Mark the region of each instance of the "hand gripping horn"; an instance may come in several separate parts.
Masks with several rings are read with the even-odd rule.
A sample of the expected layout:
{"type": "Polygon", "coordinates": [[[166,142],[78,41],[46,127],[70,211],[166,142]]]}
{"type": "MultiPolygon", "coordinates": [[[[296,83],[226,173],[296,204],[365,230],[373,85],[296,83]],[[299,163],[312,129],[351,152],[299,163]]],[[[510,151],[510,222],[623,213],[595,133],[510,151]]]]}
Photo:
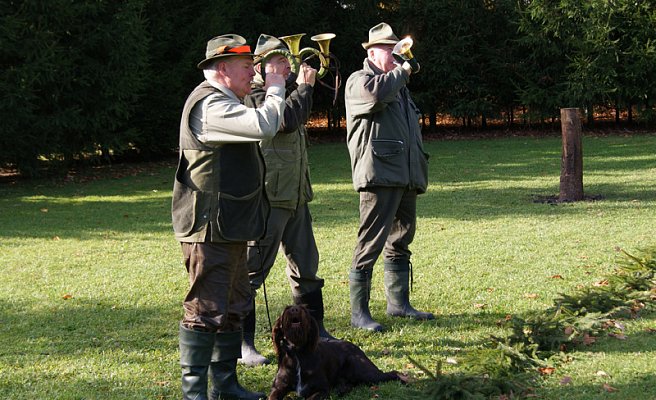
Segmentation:
{"type": "Polygon", "coordinates": [[[410,64],[413,73],[419,72],[420,66],[416,59],[411,52],[411,48],[413,44],[413,40],[409,35],[395,45],[392,51],[394,57],[401,63],[406,61],[410,64]]]}

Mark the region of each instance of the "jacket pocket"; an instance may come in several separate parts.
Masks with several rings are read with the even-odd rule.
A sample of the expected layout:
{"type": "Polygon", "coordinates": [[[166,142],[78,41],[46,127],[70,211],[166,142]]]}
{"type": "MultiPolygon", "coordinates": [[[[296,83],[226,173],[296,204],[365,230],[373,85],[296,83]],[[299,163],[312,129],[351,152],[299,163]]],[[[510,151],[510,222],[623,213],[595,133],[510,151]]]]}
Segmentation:
{"type": "Polygon", "coordinates": [[[219,193],[218,220],[219,233],[223,238],[233,241],[240,241],[257,240],[264,234],[269,205],[260,186],[256,190],[244,196],[236,197],[226,193],[219,193]]]}
{"type": "Polygon", "coordinates": [[[386,139],[373,139],[371,142],[372,151],[375,156],[379,158],[392,158],[398,156],[404,152],[404,142],[400,140],[386,139]]]}

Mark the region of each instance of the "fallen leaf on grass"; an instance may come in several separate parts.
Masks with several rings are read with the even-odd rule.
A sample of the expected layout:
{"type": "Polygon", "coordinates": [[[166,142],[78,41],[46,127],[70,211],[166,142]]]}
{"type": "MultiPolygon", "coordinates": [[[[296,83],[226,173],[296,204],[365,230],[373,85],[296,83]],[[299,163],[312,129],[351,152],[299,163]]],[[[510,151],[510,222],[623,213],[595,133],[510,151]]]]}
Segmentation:
{"type": "Polygon", "coordinates": [[[60,237],[59,236],[55,236],[51,239],[54,241],[60,241],[60,237]]]}
{"type": "Polygon", "coordinates": [[[554,371],[555,373],[555,368],[553,367],[540,367],[539,366],[538,371],[541,375],[549,375],[553,374],[554,371]]]}
{"type": "Polygon", "coordinates": [[[550,277],[553,279],[565,279],[561,276],[563,275],[557,274],[550,277]]]}
{"type": "Polygon", "coordinates": [[[615,392],[619,390],[605,383],[602,386],[605,391],[610,393],[611,392],[615,392]]]}
{"type": "Polygon", "coordinates": [[[625,340],[627,339],[626,335],[619,333],[609,333],[608,336],[613,337],[620,340],[625,340]]]}
{"type": "Polygon", "coordinates": [[[656,333],[656,328],[654,328],[648,327],[647,329],[646,327],[646,332],[651,333],[656,333]]]}
{"type": "Polygon", "coordinates": [[[596,287],[608,286],[609,285],[609,281],[606,279],[599,281],[594,283],[593,286],[596,287]]]}
{"type": "Polygon", "coordinates": [[[62,297],[62,299],[67,300],[71,299],[74,297],[70,294],[64,294],[62,297]]]}
{"type": "Polygon", "coordinates": [[[457,365],[458,363],[458,362],[455,358],[449,357],[446,358],[446,363],[448,364],[457,365]]]}
{"type": "Polygon", "coordinates": [[[590,345],[596,342],[596,337],[590,335],[586,333],[583,338],[583,344],[586,345],[590,345]]]}
{"type": "Polygon", "coordinates": [[[567,385],[571,383],[572,381],[571,377],[567,376],[565,376],[561,379],[560,384],[563,385],[567,385]]]}
{"type": "Polygon", "coordinates": [[[484,309],[487,305],[483,303],[476,303],[475,302],[474,307],[480,309],[484,309]]]}
{"type": "Polygon", "coordinates": [[[528,293],[524,295],[525,298],[532,299],[536,299],[540,296],[538,294],[532,293],[528,293]]]}
{"type": "Polygon", "coordinates": [[[596,372],[596,375],[602,377],[610,377],[605,371],[601,370],[600,370],[596,372]]]}
{"type": "Polygon", "coordinates": [[[48,209],[46,208],[42,208],[39,210],[43,213],[47,213],[48,211],[48,209]]]}
{"type": "Polygon", "coordinates": [[[625,328],[624,325],[618,322],[613,320],[606,321],[603,325],[605,329],[616,328],[620,330],[620,331],[624,331],[625,328]]]}

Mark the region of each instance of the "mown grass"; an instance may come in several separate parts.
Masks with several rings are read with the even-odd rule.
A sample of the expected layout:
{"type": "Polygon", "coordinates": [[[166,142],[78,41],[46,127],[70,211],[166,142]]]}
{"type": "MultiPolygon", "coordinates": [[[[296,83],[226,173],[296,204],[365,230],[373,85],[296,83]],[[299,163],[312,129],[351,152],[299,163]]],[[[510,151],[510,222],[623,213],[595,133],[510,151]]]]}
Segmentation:
{"type": "MultiPolygon", "coordinates": [[[[415,307],[435,312],[437,320],[423,323],[386,317],[381,266],[376,269],[371,304],[373,315],[389,329],[383,335],[372,335],[350,328],[347,277],[357,230],[357,195],[351,187],[348,154],[343,143],[315,145],[309,148],[316,199],[311,205],[320,253],[320,274],[325,280],[326,325],[334,335],[358,343],[381,369],[397,369],[422,379],[421,371],[410,363],[409,356],[431,369],[439,362],[488,343],[490,335],[502,336],[508,333],[500,322],[508,315],[520,316],[548,308],[559,294],[593,284],[613,271],[618,256],[616,246],[631,251],[656,244],[656,135],[584,137],[584,189],[587,195],[602,196],[602,200],[553,205],[534,200],[559,193],[560,138],[517,138],[438,141],[425,143],[431,158],[429,191],[418,200],[418,232],[413,246],[414,288],[411,298],[415,307]]],[[[64,182],[38,181],[2,185],[0,193],[0,397],[10,399],[180,399],[177,328],[187,277],[169,224],[173,163],[100,169],[64,182]]],[[[656,344],[654,314],[625,322],[628,339],[598,338],[597,343],[568,354],[552,374],[540,379],[534,393],[542,399],[656,399],[656,344]],[[603,383],[617,390],[610,393],[603,383]],[[572,383],[560,383],[568,376],[572,383]]],[[[266,284],[272,318],[276,317],[291,300],[281,257],[266,284]]],[[[422,398],[422,383],[405,387],[392,383],[372,388],[362,386],[344,398],[422,398]]],[[[242,383],[252,389],[268,391],[276,366],[239,370],[242,383]]],[[[258,347],[273,360],[262,294],[258,295],[258,347]]],[[[458,371],[462,365],[443,364],[446,373],[458,371]]]]}

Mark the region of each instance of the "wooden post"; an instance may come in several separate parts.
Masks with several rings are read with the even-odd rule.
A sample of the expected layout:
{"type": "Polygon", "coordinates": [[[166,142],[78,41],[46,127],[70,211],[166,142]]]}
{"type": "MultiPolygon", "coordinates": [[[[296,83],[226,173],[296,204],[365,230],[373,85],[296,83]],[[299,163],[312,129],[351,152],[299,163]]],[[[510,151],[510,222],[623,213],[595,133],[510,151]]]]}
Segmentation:
{"type": "Polygon", "coordinates": [[[559,201],[578,201],[583,200],[583,164],[581,123],[578,108],[562,108],[561,113],[562,149],[560,185],[559,201]]]}

